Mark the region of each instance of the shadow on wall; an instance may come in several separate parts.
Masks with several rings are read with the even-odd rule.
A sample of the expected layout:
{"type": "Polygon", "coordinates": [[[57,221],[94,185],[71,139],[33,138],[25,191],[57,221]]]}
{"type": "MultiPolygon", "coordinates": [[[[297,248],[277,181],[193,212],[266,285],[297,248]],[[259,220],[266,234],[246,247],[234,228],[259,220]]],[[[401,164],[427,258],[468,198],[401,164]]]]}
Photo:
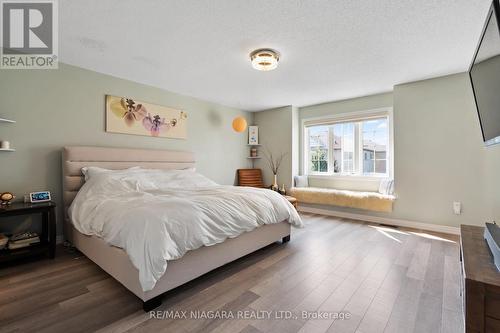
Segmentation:
{"type": "Polygon", "coordinates": [[[215,127],[221,127],[223,122],[222,118],[219,113],[218,113],[214,110],[210,110],[207,114],[208,122],[215,127]]]}
{"type": "Polygon", "coordinates": [[[233,185],[236,186],[240,185],[239,184],[238,179],[238,174],[237,170],[235,170],[234,177],[233,185]]]}

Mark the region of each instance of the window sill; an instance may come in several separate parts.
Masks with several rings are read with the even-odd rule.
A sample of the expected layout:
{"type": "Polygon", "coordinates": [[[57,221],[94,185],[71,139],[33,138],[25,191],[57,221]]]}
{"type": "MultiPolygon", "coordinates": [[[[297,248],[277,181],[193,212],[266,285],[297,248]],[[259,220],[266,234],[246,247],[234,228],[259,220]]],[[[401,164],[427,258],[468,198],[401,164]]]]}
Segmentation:
{"type": "Polygon", "coordinates": [[[319,179],[341,180],[355,181],[370,182],[380,182],[382,179],[389,178],[391,177],[385,175],[383,176],[370,176],[348,175],[333,175],[329,174],[325,175],[317,174],[307,174],[308,178],[319,179]]]}

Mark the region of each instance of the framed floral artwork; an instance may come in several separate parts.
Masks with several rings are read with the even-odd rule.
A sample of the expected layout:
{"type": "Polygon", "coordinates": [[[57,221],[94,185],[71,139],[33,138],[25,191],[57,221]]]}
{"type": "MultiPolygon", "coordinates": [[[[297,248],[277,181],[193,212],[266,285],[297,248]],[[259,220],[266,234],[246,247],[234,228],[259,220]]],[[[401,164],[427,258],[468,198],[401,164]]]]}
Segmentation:
{"type": "Polygon", "coordinates": [[[106,132],[128,134],[180,139],[187,139],[187,114],[183,111],[167,107],[144,102],[127,97],[122,97],[106,95],[106,132]]]}

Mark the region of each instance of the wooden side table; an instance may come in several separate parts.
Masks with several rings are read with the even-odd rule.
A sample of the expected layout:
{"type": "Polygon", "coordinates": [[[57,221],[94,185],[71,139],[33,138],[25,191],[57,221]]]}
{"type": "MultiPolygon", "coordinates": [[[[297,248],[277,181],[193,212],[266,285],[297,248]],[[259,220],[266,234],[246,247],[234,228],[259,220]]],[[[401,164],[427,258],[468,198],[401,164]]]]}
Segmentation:
{"type": "Polygon", "coordinates": [[[494,264],[493,257],[483,236],[484,232],[484,227],[476,226],[460,225],[461,247],[462,279],[462,291],[465,319],[465,332],[500,332],[500,273],[496,268],[494,264]]]}
{"type": "Polygon", "coordinates": [[[295,209],[297,209],[298,201],[296,198],[291,196],[285,195],[284,197],[293,205],[295,209]]]}
{"type": "Polygon", "coordinates": [[[48,254],[50,258],[55,258],[56,232],[56,211],[55,213],[56,204],[52,202],[48,202],[44,203],[14,203],[10,205],[0,206],[0,220],[5,217],[27,215],[42,214],[42,232],[40,236],[40,243],[23,248],[13,250],[5,249],[0,250],[0,263],[12,260],[44,254],[48,254]]]}

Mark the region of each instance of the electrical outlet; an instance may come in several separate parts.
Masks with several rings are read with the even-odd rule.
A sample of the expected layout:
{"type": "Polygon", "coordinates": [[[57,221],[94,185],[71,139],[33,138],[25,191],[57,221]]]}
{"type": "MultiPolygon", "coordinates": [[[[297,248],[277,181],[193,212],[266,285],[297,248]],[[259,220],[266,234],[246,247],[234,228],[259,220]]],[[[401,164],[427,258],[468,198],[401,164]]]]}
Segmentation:
{"type": "Polygon", "coordinates": [[[462,210],[461,203],[462,202],[453,202],[453,208],[454,214],[459,215],[460,215],[462,210]]]}

